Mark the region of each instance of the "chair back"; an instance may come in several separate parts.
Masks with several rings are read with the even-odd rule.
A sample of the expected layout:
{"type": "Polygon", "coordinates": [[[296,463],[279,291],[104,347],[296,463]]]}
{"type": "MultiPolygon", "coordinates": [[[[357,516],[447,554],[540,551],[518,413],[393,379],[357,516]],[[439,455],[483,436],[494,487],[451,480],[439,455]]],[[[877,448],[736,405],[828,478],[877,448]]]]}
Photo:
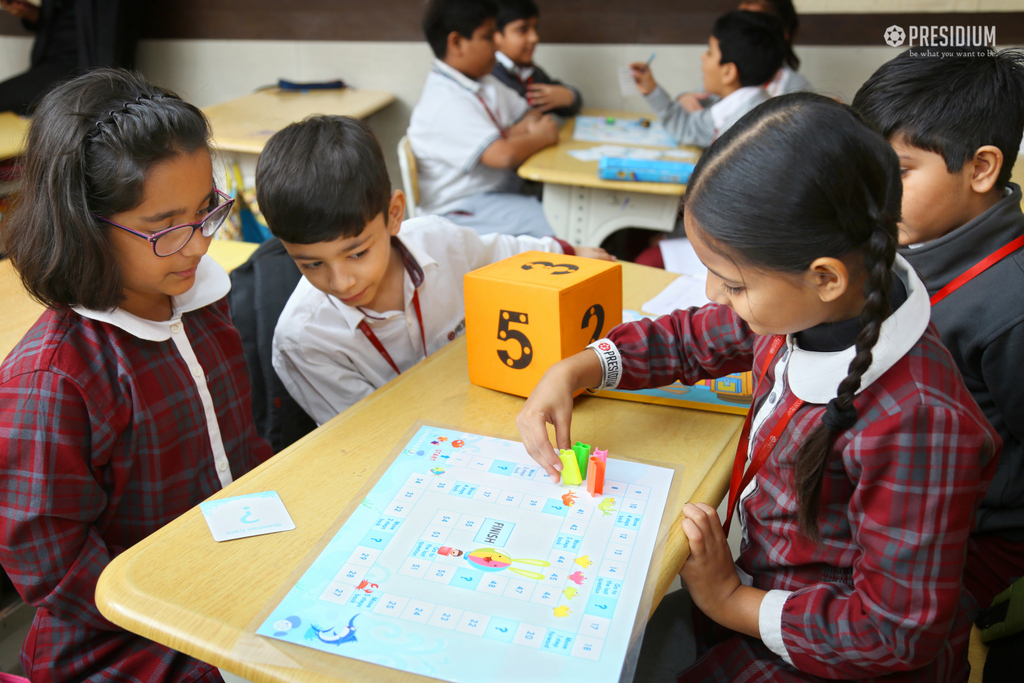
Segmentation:
{"type": "Polygon", "coordinates": [[[406,209],[408,218],[416,218],[419,214],[419,192],[416,159],[411,149],[407,134],[400,139],[398,146],[398,154],[403,186],[406,197],[406,209]]]}

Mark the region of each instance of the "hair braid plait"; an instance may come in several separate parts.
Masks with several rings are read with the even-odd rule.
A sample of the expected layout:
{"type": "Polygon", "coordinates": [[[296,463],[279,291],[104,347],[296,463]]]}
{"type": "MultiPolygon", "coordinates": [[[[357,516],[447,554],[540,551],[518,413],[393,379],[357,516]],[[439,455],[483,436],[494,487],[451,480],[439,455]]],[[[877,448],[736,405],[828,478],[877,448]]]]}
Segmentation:
{"type": "Polygon", "coordinates": [[[860,316],[862,328],[855,341],[855,355],[849,366],[847,375],[839,384],[836,397],[829,401],[821,423],[810,435],[801,447],[795,463],[795,482],[799,503],[798,519],[802,530],[815,541],[821,539],[817,520],[828,457],[838,435],[857,424],[858,415],[854,403],[855,396],[873,359],[872,350],[879,338],[882,323],[891,311],[889,292],[896,249],[896,227],[893,219],[877,209],[875,203],[869,198],[869,214],[874,227],[862,247],[867,276],[864,287],[865,303],[860,316]]]}

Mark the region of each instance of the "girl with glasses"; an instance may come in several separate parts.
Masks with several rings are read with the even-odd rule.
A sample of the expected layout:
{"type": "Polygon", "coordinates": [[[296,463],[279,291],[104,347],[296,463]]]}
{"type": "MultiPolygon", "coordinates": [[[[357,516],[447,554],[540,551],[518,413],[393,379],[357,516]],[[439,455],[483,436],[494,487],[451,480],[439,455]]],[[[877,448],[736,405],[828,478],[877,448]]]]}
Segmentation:
{"type": "Polygon", "coordinates": [[[232,325],[227,307],[228,275],[206,253],[210,240],[225,218],[232,202],[213,186],[208,123],[198,109],[127,71],[97,70],[55,88],[40,103],[30,129],[21,192],[0,233],[0,250],[7,252],[28,291],[48,308],[0,367],[0,561],[24,599],[38,609],[20,659],[31,681],[222,680],[218,669],[122,630],[105,619],[94,604],[95,585],[103,568],[118,554],[270,457],[270,447],[257,436],[251,417],[250,388],[239,334],[232,325]]]}

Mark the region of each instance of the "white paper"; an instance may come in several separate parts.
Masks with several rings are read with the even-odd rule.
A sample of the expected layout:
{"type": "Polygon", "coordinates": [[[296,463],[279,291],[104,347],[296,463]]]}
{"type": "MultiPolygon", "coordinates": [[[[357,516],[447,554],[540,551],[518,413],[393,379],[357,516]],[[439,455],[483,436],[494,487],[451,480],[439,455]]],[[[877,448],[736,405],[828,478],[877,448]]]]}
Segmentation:
{"type": "Polygon", "coordinates": [[[200,508],[214,538],[217,542],[295,529],[295,525],[276,491],[267,491],[200,503],[200,508]]]}
{"type": "Polygon", "coordinates": [[[707,268],[699,259],[688,239],[684,237],[663,240],[658,243],[666,271],[681,274],[690,275],[702,280],[707,280],[707,268]]]}
{"type": "Polygon", "coordinates": [[[620,92],[623,97],[628,97],[640,95],[632,73],[632,69],[628,66],[620,66],[617,70],[620,92]]]}
{"type": "Polygon", "coordinates": [[[605,157],[628,158],[636,159],[655,160],[661,158],[661,152],[655,149],[617,145],[599,145],[588,149],[578,150],[570,150],[567,154],[581,161],[596,161],[605,157]]]}
{"type": "Polygon", "coordinates": [[[660,293],[643,305],[642,310],[658,315],[666,315],[678,309],[683,309],[693,306],[702,306],[710,302],[705,295],[705,281],[696,277],[685,275],[681,275],[660,293]]]}

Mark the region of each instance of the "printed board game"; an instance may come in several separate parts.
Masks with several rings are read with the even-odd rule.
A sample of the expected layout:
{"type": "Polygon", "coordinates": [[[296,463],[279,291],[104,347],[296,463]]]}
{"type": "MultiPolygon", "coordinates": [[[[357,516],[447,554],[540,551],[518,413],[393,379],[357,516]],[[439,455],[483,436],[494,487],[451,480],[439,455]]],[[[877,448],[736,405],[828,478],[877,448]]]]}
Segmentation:
{"type": "Polygon", "coordinates": [[[579,141],[660,147],[677,147],[677,143],[667,132],[659,122],[640,118],[620,118],[589,116],[575,116],[573,139],[579,141]]]}
{"type": "Polygon", "coordinates": [[[480,683],[524,681],[618,682],[643,592],[674,470],[607,458],[603,493],[591,496],[585,481],[576,486],[554,485],[520,443],[425,425],[418,430],[306,572],[256,631],[259,635],[448,681],[480,683]]]}

